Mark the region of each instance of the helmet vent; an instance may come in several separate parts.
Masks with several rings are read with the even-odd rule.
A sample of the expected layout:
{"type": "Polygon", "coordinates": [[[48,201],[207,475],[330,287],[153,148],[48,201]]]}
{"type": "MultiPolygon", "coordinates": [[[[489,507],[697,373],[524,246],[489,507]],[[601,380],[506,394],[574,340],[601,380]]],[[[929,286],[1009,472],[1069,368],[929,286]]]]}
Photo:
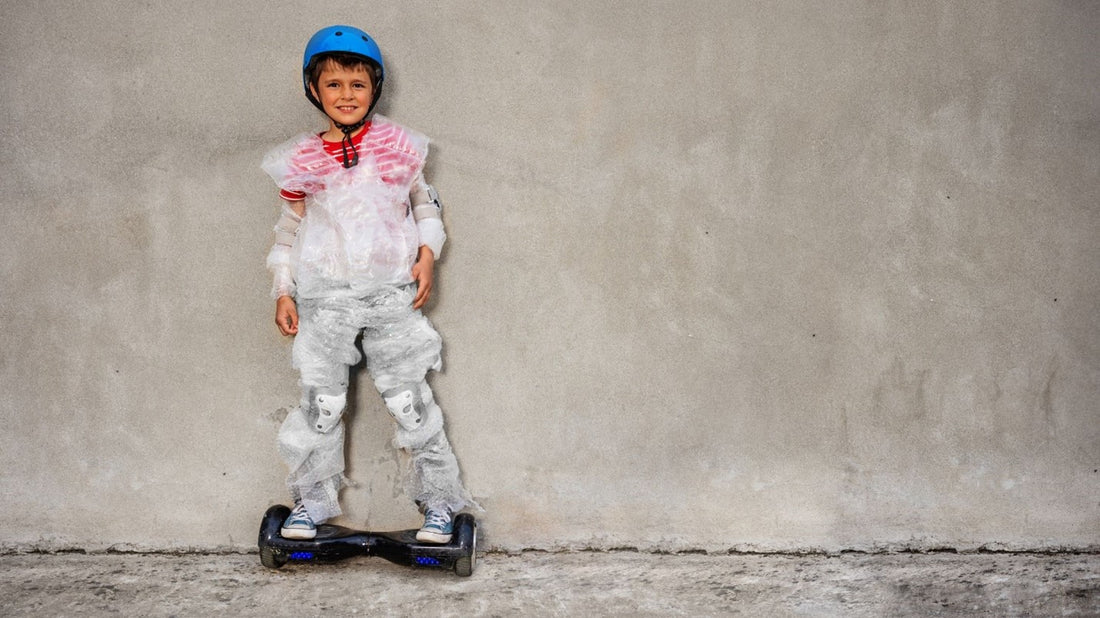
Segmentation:
{"type": "Polygon", "coordinates": [[[340,31],[338,31],[333,34],[336,36],[342,36],[343,33],[340,31]]]}

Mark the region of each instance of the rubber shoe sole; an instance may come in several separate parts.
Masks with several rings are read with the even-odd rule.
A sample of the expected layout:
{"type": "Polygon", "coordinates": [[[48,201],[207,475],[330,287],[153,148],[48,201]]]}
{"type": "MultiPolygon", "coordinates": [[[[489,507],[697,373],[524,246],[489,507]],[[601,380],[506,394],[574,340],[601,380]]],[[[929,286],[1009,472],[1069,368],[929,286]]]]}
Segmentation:
{"type": "Polygon", "coordinates": [[[285,528],[285,527],[280,530],[281,537],[288,539],[303,540],[311,540],[315,538],[317,533],[316,529],[292,528],[285,528]]]}
{"type": "Polygon", "coordinates": [[[421,529],[417,532],[416,539],[421,542],[436,544],[446,544],[450,542],[454,534],[443,534],[421,529]]]}

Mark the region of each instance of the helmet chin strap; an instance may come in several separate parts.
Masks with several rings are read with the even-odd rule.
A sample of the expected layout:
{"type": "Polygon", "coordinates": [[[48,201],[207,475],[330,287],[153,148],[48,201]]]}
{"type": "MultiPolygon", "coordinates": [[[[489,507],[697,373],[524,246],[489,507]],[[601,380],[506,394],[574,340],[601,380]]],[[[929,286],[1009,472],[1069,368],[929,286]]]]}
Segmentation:
{"type": "Polygon", "coordinates": [[[342,157],[342,163],[345,168],[350,168],[356,166],[359,161],[359,156],[352,140],[352,133],[362,127],[367,122],[365,117],[357,123],[350,125],[345,125],[334,122],[332,123],[343,132],[343,137],[341,141],[342,157]]]}

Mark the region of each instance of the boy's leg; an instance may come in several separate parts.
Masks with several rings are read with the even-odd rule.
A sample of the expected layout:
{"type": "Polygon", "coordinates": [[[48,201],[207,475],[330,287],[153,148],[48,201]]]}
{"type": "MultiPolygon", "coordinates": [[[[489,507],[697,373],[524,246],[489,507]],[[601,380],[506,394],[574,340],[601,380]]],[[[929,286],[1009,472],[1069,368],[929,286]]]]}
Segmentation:
{"type": "MultiPolygon", "coordinates": [[[[435,402],[430,387],[424,379],[417,383],[406,383],[381,392],[387,407],[397,423],[394,444],[408,453],[410,458],[407,483],[410,496],[422,509],[437,508],[457,512],[468,504],[467,493],[461,482],[458,463],[445,432],[443,414],[440,408],[435,402]]],[[[376,380],[376,384],[380,389],[388,382],[384,378],[376,380]]]]}
{"type": "Polygon", "coordinates": [[[318,524],[342,513],[337,497],[344,480],[344,424],[342,418],[346,405],[349,366],[359,361],[359,354],[354,345],[358,330],[345,300],[301,300],[298,305],[300,323],[293,350],[293,365],[299,369],[302,394],[299,407],[289,413],[279,433],[279,450],[289,468],[288,486],[295,501],[306,513],[306,520],[318,524]]]}
{"type": "Polygon", "coordinates": [[[425,378],[428,371],[441,368],[441,338],[421,312],[411,308],[415,287],[394,291],[384,302],[376,302],[368,327],[364,332],[363,347],[373,379],[397,425],[394,444],[410,454],[407,483],[410,495],[422,509],[444,509],[455,513],[472,502],[461,481],[458,464],[444,430],[443,415],[425,378]]]}

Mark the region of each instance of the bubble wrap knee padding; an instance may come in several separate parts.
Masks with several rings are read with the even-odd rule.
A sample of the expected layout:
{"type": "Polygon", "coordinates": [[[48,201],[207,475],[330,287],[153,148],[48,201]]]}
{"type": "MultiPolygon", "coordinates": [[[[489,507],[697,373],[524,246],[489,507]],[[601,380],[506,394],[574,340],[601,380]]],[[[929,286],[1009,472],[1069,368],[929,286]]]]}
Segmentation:
{"type": "Polygon", "coordinates": [[[394,446],[411,451],[425,447],[431,440],[444,432],[442,411],[435,402],[431,391],[426,381],[422,381],[417,388],[418,389],[420,422],[415,428],[410,429],[398,423],[394,439],[394,446]]]}

